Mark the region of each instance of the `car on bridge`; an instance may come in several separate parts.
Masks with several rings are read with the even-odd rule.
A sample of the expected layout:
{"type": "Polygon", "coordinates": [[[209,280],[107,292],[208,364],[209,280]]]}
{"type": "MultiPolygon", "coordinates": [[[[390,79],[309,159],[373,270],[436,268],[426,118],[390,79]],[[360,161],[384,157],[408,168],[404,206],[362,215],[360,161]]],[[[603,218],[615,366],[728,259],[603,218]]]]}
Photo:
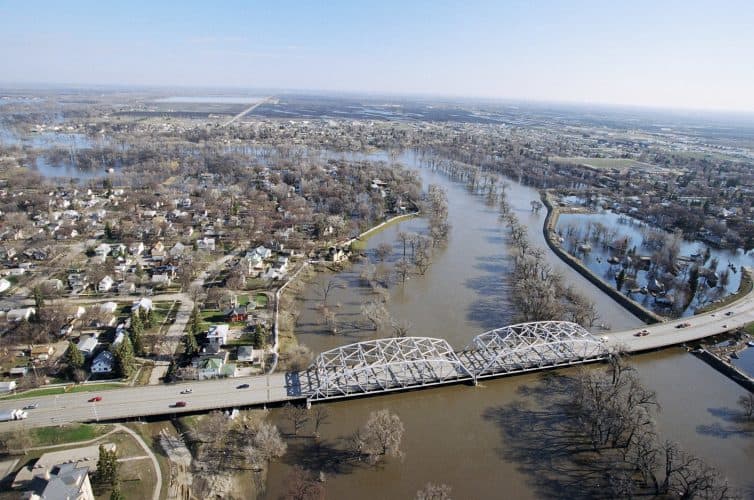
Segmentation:
{"type": "Polygon", "coordinates": [[[649,335],[650,333],[646,328],[635,333],[634,336],[641,337],[649,335]]]}
{"type": "Polygon", "coordinates": [[[184,401],[178,401],[172,406],[177,407],[186,407],[187,405],[188,404],[184,401]]]}
{"type": "Polygon", "coordinates": [[[237,389],[246,389],[250,387],[251,386],[247,383],[245,383],[237,386],[237,389]]]}
{"type": "Polygon", "coordinates": [[[29,410],[38,408],[39,404],[38,402],[33,402],[35,403],[31,403],[23,407],[23,410],[29,410]]]}
{"type": "Polygon", "coordinates": [[[193,392],[191,388],[186,388],[180,392],[182,393],[180,394],[189,394],[193,392]]]}
{"type": "Polygon", "coordinates": [[[725,313],[725,316],[731,316],[735,313],[733,311],[729,311],[725,313]]]}
{"type": "Polygon", "coordinates": [[[88,402],[92,403],[101,401],[102,399],[102,397],[100,396],[96,396],[89,399],[88,402]]]}
{"type": "Polygon", "coordinates": [[[686,328],[691,326],[691,323],[689,322],[683,322],[685,323],[681,323],[675,326],[675,328],[679,329],[682,328],[686,328]]]}

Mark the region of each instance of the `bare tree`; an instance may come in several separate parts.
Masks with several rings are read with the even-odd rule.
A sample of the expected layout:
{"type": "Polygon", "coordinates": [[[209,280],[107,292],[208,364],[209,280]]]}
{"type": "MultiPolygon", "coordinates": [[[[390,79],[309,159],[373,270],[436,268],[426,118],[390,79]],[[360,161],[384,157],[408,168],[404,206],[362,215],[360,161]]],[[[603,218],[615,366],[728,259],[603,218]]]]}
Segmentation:
{"type": "Polygon", "coordinates": [[[754,419],[754,393],[749,392],[745,395],[741,396],[738,401],[739,406],[742,408],[744,415],[747,419],[754,419]]]}
{"type": "Polygon", "coordinates": [[[415,499],[418,500],[451,500],[451,487],[446,484],[436,484],[429,482],[421,490],[417,491],[415,499]]]}
{"type": "Polygon", "coordinates": [[[392,245],[388,243],[382,243],[377,246],[375,251],[375,255],[380,262],[384,261],[392,252],[392,245]]]}
{"type": "Polygon", "coordinates": [[[288,486],[285,497],[286,500],[324,500],[325,496],[324,486],[315,476],[312,472],[306,470],[299,466],[294,466],[291,472],[286,479],[288,486]]]}
{"type": "Polygon", "coordinates": [[[393,320],[391,324],[393,331],[394,337],[407,337],[410,330],[413,326],[411,322],[407,320],[403,320],[397,321],[393,320]]]}
{"type": "Polygon", "coordinates": [[[307,409],[303,406],[292,405],[291,403],[286,403],[282,411],[282,417],[290,423],[293,430],[293,433],[296,437],[300,431],[306,424],[309,420],[309,414],[307,409]]]}
{"type": "Polygon", "coordinates": [[[371,323],[373,330],[379,330],[385,326],[390,320],[390,316],[384,304],[374,299],[371,299],[361,304],[361,314],[371,323]]]}
{"type": "Polygon", "coordinates": [[[324,405],[315,405],[312,410],[312,420],[314,424],[314,433],[315,437],[319,437],[319,430],[321,426],[329,422],[330,413],[324,405]]]}
{"type": "Polygon", "coordinates": [[[353,438],[354,451],[366,457],[370,463],[375,464],[386,456],[401,457],[400,446],[404,432],[403,423],[397,415],[391,413],[386,409],[371,413],[364,427],[358,430],[353,438]]]}
{"type": "Polygon", "coordinates": [[[397,262],[395,266],[395,272],[398,277],[404,284],[410,273],[410,265],[408,261],[404,258],[403,258],[397,262]]]}
{"type": "Polygon", "coordinates": [[[329,278],[326,282],[316,284],[315,290],[321,299],[321,307],[327,307],[327,302],[330,295],[333,290],[345,288],[344,284],[339,280],[335,278],[329,278]]]}
{"type": "Polygon", "coordinates": [[[259,426],[255,434],[252,442],[254,447],[257,451],[259,457],[267,463],[274,459],[282,457],[285,453],[287,449],[287,445],[283,440],[277,427],[269,422],[262,422],[259,426]]]}

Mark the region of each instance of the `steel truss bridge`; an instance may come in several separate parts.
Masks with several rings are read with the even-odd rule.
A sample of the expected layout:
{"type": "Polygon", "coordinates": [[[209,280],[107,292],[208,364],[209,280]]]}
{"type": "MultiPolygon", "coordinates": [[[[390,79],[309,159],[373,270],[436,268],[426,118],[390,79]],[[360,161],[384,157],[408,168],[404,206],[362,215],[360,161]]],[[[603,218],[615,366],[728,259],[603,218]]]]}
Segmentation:
{"type": "Polygon", "coordinates": [[[456,353],[444,339],[424,337],[387,338],[350,344],[321,353],[307,370],[297,373],[295,377],[301,394],[311,401],[341,398],[466,381],[475,383],[480,379],[520,373],[554,367],[582,364],[605,359],[610,351],[605,343],[574,322],[547,321],[516,324],[492,330],[476,336],[468,347],[456,353]]]}

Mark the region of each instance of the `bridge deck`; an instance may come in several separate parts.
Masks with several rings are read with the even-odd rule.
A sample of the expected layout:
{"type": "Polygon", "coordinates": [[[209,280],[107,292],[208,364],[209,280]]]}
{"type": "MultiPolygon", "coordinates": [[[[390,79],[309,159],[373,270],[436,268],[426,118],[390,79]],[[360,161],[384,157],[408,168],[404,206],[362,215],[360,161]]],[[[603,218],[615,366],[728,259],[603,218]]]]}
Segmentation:
{"type": "MultiPolygon", "coordinates": [[[[0,423],[0,431],[23,427],[37,427],[69,423],[175,414],[241,406],[259,406],[292,400],[345,398],[374,393],[440,385],[478,378],[495,377],[595,361],[602,356],[595,354],[557,358],[551,355],[556,349],[545,355],[535,350],[525,351],[511,358],[502,356],[491,366],[489,353],[474,349],[443,354],[449,358],[455,357],[465,369],[436,360],[414,366],[406,365],[397,370],[393,367],[384,367],[379,375],[380,383],[373,384],[363,371],[354,378],[340,372],[329,373],[331,380],[342,383],[337,390],[322,390],[322,373],[312,368],[303,372],[154,386],[132,387],[95,393],[79,393],[0,400],[0,411],[22,407],[33,402],[39,403],[39,408],[30,411],[27,420],[0,423]],[[187,407],[179,408],[172,406],[178,401],[187,401],[187,407]],[[103,397],[99,403],[87,402],[95,395],[103,397]],[[192,394],[179,394],[186,387],[192,387],[192,394]],[[240,384],[250,383],[250,389],[237,389],[240,384]]],[[[650,333],[644,337],[635,335],[641,328],[605,334],[604,348],[638,352],[656,349],[697,340],[727,331],[754,322],[754,291],[717,312],[644,327],[650,333]],[[690,326],[677,329],[680,324],[689,322],[690,326]]]]}

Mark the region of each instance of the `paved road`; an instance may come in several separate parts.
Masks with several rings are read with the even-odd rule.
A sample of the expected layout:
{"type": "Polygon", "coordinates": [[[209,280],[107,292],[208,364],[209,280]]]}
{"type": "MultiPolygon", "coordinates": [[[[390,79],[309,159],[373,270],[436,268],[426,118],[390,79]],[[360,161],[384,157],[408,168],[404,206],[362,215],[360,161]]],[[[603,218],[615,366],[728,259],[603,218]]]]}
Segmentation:
{"type": "MultiPolygon", "coordinates": [[[[156,415],[168,415],[210,409],[263,404],[301,398],[300,388],[289,388],[286,381],[286,374],[274,374],[269,376],[245,377],[170,385],[132,387],[101,392],[101,402],[92,403],[88,402],[94,393],[81,393],[0,401],[0,411],[22,407],[31,402],[39,402],[39,408],[29,411],[29,417],[25,421],[0,423],[0,431],[23,427],[33,427],[55,425],[63,423],[93,421],[156,415]],[[185,409],[172,406],[178,401],[187,401],[185,409]],[[187,386],[194,391],[190,394],[179,394],[187,386]],[[238,389],[237,385],[249,383],[250,389],[238,389]]],[[[754,322],[754,290],[746,296],[728,306],[715,312],[645,327],[649,334],[645,336],[636,336],[637,329],[606,334],[606,344],[624,349],[630,352],[639,352],[692,341],[730,330],[754,322]],[[676,328],[680,323],[691,323],[687,328],[676,328]]]]}
{"type": "Polygon", "coordinates": [[[223,124],[223,126],[227,126],[249,113],[261,105],[268,102],[272,99],[272,96],[269,96],[252,105],[223,124]]]}
{"type": "Polygon", "coordinates": [[[737,301],[722,309],[709,313],[630,330],[606,334],[608,345],[625,348],[628,352],[637,352],[690,342],[738,328],[750,323],[754,322],[754,290],[737,301]],[[643,329],[650,331],[648,335],[639,337],[634,334],[643,329]],[[690,323],[689,327],[677,328],[682,323],[690,323]]]}
{"type": "Polygon", "coordinates": [[[92,422],[144,416],[169,415],[213,409],[265,404],[270,401],[277,402],[293,399],[300,399],[300,396],[290,395],[287,387],[285,374],[274,374],[269,376],[244,377],[166,385],[133,387],[103,391],[99,393],[89,392],[27,398],[0,402],[0,411],[22,407],[32,402],[38,402],[40,407],[28,411],[28,418],[21,421],[0,423],[0,432],[21,427],[41,427],[76,422],[92,422]],[[188,404],[183,408],[173,406],[179,401],[184,401],[188,404]],[[100,402],[88,402],[95,396],[101,396],[100,402]],[[180,394],[186,388],[192,388],[191,394],[180,394]],[[248,389],[236,388],[242,384],[250,384],[248,389]]]}

